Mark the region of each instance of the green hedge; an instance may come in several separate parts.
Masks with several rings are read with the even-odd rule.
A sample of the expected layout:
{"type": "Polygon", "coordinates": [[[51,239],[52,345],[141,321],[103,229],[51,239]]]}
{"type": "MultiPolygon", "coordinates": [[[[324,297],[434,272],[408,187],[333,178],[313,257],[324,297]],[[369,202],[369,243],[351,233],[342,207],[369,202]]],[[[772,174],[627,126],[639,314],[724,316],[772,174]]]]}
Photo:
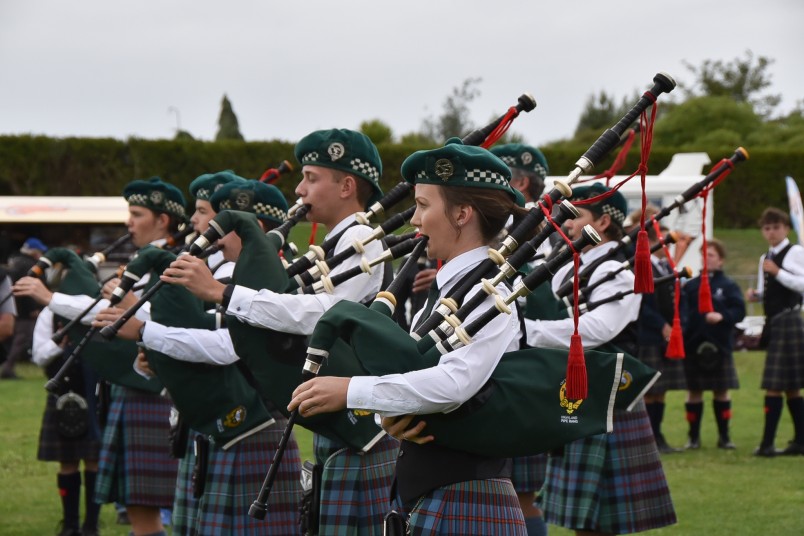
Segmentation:
{"type": "MultiPolygon", "coordinates": [[[[0,136],[0,192],[4,195],[118,195],[129,180],[157,175],[186,191],[190,182],[200,174],[229,168],[244,177],[258,178],[266,168],[277,166],[285,158],[294,163],[292,142],[280,141],[260,142],[217,142],[131,139],[127,140],[74,138],[61,139],[36,136],[0,136]]],[[[762,150],[753,152],[749,161],[738,165],[731,175],[718,189],[715,198],[715,224],[719,227],[737,228],[754,226],[758,216],[766,206],[773,205],[786,208],[787,204],[783,177],[787,175],[804,180],[804,151],[788,152],[762,150]]],[[[379,147],[384,163],[383,188],[388,189],[401,180],[399,169],[404,158],[421,147],[395,144],[384,144],[379,147]]],[[[574,163],[587,147],[544,148],[553,175],[561,175],[571,169],[574,163]]],[[[665,168],[676,150],[653,148],[649,172],[657,172],[665,168]]],[[[293,189],[299,177],[298,167],[293,174],[282,179],[277,184],[290,200],[294,199],[293,189]]],[[[622,172],[636,170],[639,158],[638,150],[634,147],[622,172]]],[[[701,149],[714,161],[730,156],[730,151],[701,149]]],[[[610,160],[599,164],[599,171],[608,168],[610,160]]]]}

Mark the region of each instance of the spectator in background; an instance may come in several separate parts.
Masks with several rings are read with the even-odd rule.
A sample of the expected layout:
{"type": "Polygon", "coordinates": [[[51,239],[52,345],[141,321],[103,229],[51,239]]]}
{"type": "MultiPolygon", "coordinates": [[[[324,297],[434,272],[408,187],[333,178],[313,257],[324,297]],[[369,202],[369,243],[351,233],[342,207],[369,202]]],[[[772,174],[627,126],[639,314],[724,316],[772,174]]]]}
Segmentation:
{"type": "MultiPolygon", "coordinates": [[[[677,452],[683,450],[669,446],[661,430],[661,425],[664,418],[666,391],[687,389],[681,360],[664,357],[672,330],[674,311],[674,298],[675,286],[674,281],[667,281],[661,284],[657,284],[653,293],[643,294],[637,324],[638,359],[660,372],[661,376],[645,395],[645,403],[658,450],[663,454],[677,452]]],[[[654,279],[672,274],[672,269],[664,253],[664,249],[660,248],[651,257],[654,279]]],[[[653,225],[648,225],[647,230],[651,247],[659,243],[659,238],[653,225]]],[[[661,228],[662,232],[666,232],[667,228],[661,228]]]]}
{"type": "MultiPolygon", "coordinates": [[[[13,333],[7,358],[0,369],[0,379],[14,379],[18,377],[14,369],[17,362],[30,359],[33,334],[36,318],[43,308],[30,297],[16,297],[14,300],[17,312],[17,317],[13,327],[13,333]]],[[[19,254],[12,256],[9,260],[9,275],[14,283],[25,275],[36,262],[49,249],[40,239],[31,237],[26,240],[21,248],[19,254]]]]}
{"type": "Polygon", "coordinates": [[[1,267],[0,269],[0,300],[4,300],[0,305],[0,355],[6,354],[6,346],[12,335],[14,330],[16,311],[15,301],[11,297],[11,292],[12,280],[1,267]]]}
{"type": "Polygon", "coordinates": [[[762,301],[766,318],[762,344],[768,348],[761,387],[766,390],[764,413],[765,422],[762,440],[754,455],[769,457],[779,454],[792,455],[804,455],[804,401],[800,391],[804,384],[804,322],[801,315],[802,295],[804,291],[804,247],[791,243],[787,236],[792,228],[788,214],[778,208],[768,207],[758,221],[762,234],[769,246],[768,252],[761,256],[757,289],[747,289],[746,296],[749,301],[762,301]],[[783,451],[775,451],[775,437],[783,406],[783,396],[787,396],[787,403],[794,425],[795,437],[783,451]]]}
{"type": "Polygon", "coordinates": [[[718,428],[718,449],[734,449],[735,445],[730,441],[729,424],[731,417],[731,404],[729,390],[740,388],[733,357],[734,326],[745,317],[745,304],[740,287],[723,273],[726,252],[724,244],[717,239],[709,239],[705,251],[714,312],[699,313],[699,294],[701,276],[692,279],[683,287],[682,314],[686,357],[683,361],[688,391],[687,401],[685,405],[689,429],[686,449],[700,449],[700,429],[703,410],[703,390],[713,390],[713,407],[718,428]]]}

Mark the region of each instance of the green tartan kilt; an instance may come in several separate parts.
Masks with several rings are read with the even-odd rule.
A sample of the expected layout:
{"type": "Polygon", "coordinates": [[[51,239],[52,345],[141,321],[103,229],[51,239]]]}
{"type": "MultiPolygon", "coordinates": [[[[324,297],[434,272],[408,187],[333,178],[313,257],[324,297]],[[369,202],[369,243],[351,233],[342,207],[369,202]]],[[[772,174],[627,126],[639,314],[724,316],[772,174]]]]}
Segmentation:
{"type": "Polygon", "coordinates": [[[137,505],[170,508],[173,503],[178,463],[170,454],[168,440],[169,428],[170,400],[155,394],[113,385],[109,412],[102,442],[96,486],[96,500],[101,503],[116,502],[126,505],[137,505]]]}
{"type": "Polygon", "coordinates": [[[382,519],[391,509],[391,490],[399,445],[398,441],[386,434],[367,453],[361,453],[316,433],[314,440],[316,463],[323,465],[319,518],[319,534],[331,536],[383,536],[382,519]]]}
{"type": "Polygon", "coordinates": [[[545,486],[542,491],[542,505],[546,522],[574,530],[583,530],[619,534],[651,530],[676,523],[676,516],[644,403],[640,402],[633,411],[615,410],[614,433],[602,434],[582,439],[565,446],[561,454],[549,456],[545,486]]]}

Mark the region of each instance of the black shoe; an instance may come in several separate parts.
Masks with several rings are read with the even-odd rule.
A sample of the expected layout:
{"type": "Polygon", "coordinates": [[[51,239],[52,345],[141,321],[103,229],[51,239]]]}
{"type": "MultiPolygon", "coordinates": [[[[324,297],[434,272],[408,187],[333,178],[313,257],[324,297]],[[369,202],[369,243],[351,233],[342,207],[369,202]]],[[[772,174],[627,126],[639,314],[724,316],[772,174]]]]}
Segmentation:
{"type": "Polygon", "coordinates": [[[76,528],[64,527],[64,520],[60,520],[57,526],[57,536],[83,536],[80,530],[76,528]]]}
{"type": "Polygon", "coordinates": [[[700,438],[696,438],[694,439],[690,438],[687,442],[684,447],[684,449],[689,450],[697,450],[701,448],[700,438]]]}
{"type": "Polygon", "coordinates": [[[732,450],[736,449],[736,445],[727,437],[722,436],[718,439],[717,446],[718,448],[726,450],[732,450]]]}
{"type": "Polygon", "coordinates": [[[665,439],[664,436],[660,435],[656,439],[657,448],[660,453],[665,454],[681,452],[684,449],[675,448],[670,446],[665,439]]]}
{"type": "Polygon", "coordinates": [[[98,529],[96,529],[82,528],[81,532],[80,533],[81,536],[99,536],[99,532],[98,529]]]}
{"type": "Polygon", "coordinates": [[[0,379],[7,379],[18,380],[21,378],[13,371],[4,371],[0,373],[0,379]]]}
{"type": "Polygon", "coordinates": [[[127,512],[124,510],[117,513],[116,524],[121,525],[131,525],[127,512]]]}
{"type": "Polygon", "coordinates": [[[755,449],[753,453],[754,456],[765,457],[774,457],[780,453],[773,445],[765,446],[761,445],[755,449]]]}
{"type": "Polygon", "coordinates": [[[782,450],[777,452],[778,455],[791,456],[804,455],[804,444],[796,443],[791,441],[786,448],[782,450]]]}

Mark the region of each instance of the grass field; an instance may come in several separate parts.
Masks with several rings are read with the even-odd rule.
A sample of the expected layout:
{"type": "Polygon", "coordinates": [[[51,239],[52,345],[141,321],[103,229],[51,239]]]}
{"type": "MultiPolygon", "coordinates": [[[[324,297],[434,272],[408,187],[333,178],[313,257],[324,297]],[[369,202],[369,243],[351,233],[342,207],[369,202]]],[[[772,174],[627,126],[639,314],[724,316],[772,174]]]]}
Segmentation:
{"type": "MultiPolygon", "coordinates": [[[[800,535],[804,524],[804,457],[756,458],[750,454],[759,441],[762,424],[762,392],[759,387],[763,355],[755,352],[738,353],[736,357],[742,389],[734,392],[733,438],[738,447],[737,451],[722,451],[715,448],[716,429],[709,399],[706,403],[702,435],[703,447],[698,451],[664,455],[663,461],[679,520],[677,525],[654,532],[670,536],[717,535],[800,535]]],[[[61,515],[55,480],[57,464],[36,461],[38,430],[45,399],[42,372],[27,363],[18,368],[23,380],[0,382],[0,404],[4,410],[0,423],[0,535],[19,536],[41,536],[55,533],[54,528],[61,515]]],[[[683,407],[683,392],[670,392],[664,427],[668,441],[677,446],[684,444],[686,429],[683,407]]],[[[115,525],[113,507],[105,506],[102,511],[104,536],[126,536],[126,527],[115,525]]],[[[792,427],[786,412],[779,429],[778,445],[782,446],[792,435],[792,427]]],[[[297,428],[297,435],[305,458],[311,458],[311,441],[309,433],[297,428]]],[[[550,534],[554,536],[569,535],[569,531],[550,526],[550,534]]]]}
{"type": "MultiPolygon", "coordinates": [[[[762,429],[762,392],[759,388],[763,357],[760,352],[737,353],[736,358],[742,389],[734,392],[732,437],[739,448],[735,451],[722,451],[715,448],[716,430],[709,396],[706,401],[702,435],[703,447],[698,451],[664,455],[663,461],[679,520],[677,525],[654,532],[670,536],[724,535],[798,535],[804,533],[804,457],[767,459],[753,457],[751,453],[759,441],[762,429]]],[[[0,420],[0,536],[41,536],[55,533],[55,527],[61,516],[55,480],[57,464],[36,461],[38,431],[45,400],[44,378],[40,370],[28,363],[17,367],[22,381],[0,381],[0,407],[3,411],[0,420]]],[[[740,282],[747,286],[756,269],[758,255],[766,248],[757,230],[716,230],[714,235],[725,240],[730,253],[726,268],[727,274],[744,277],[740,282]]],[[[681,447],[686,438],[682,392],[670,392],[664,426],[665,434],[671,444],[681,447]]],[[[128,528],[114,524],[115,514],[111,505],[102,509],[102,533],[106,536],[126,536],[128,528]]],[[[303,252],[309,239],[310,226],[302,223],[290,236],[303,252]]],[[[778,447],[792,437],[792,427],[785,409],[777,438],[778,447]]],[[[297,427],[297,436],[304,458],[311,459],[311,435],[297,427]]],[[[553,536],[566,536],[571,532],[551,526],[548,532],[553,536]]],[[[319,228],[318,242],[323,235],[323,229],[319,228]]]]}

